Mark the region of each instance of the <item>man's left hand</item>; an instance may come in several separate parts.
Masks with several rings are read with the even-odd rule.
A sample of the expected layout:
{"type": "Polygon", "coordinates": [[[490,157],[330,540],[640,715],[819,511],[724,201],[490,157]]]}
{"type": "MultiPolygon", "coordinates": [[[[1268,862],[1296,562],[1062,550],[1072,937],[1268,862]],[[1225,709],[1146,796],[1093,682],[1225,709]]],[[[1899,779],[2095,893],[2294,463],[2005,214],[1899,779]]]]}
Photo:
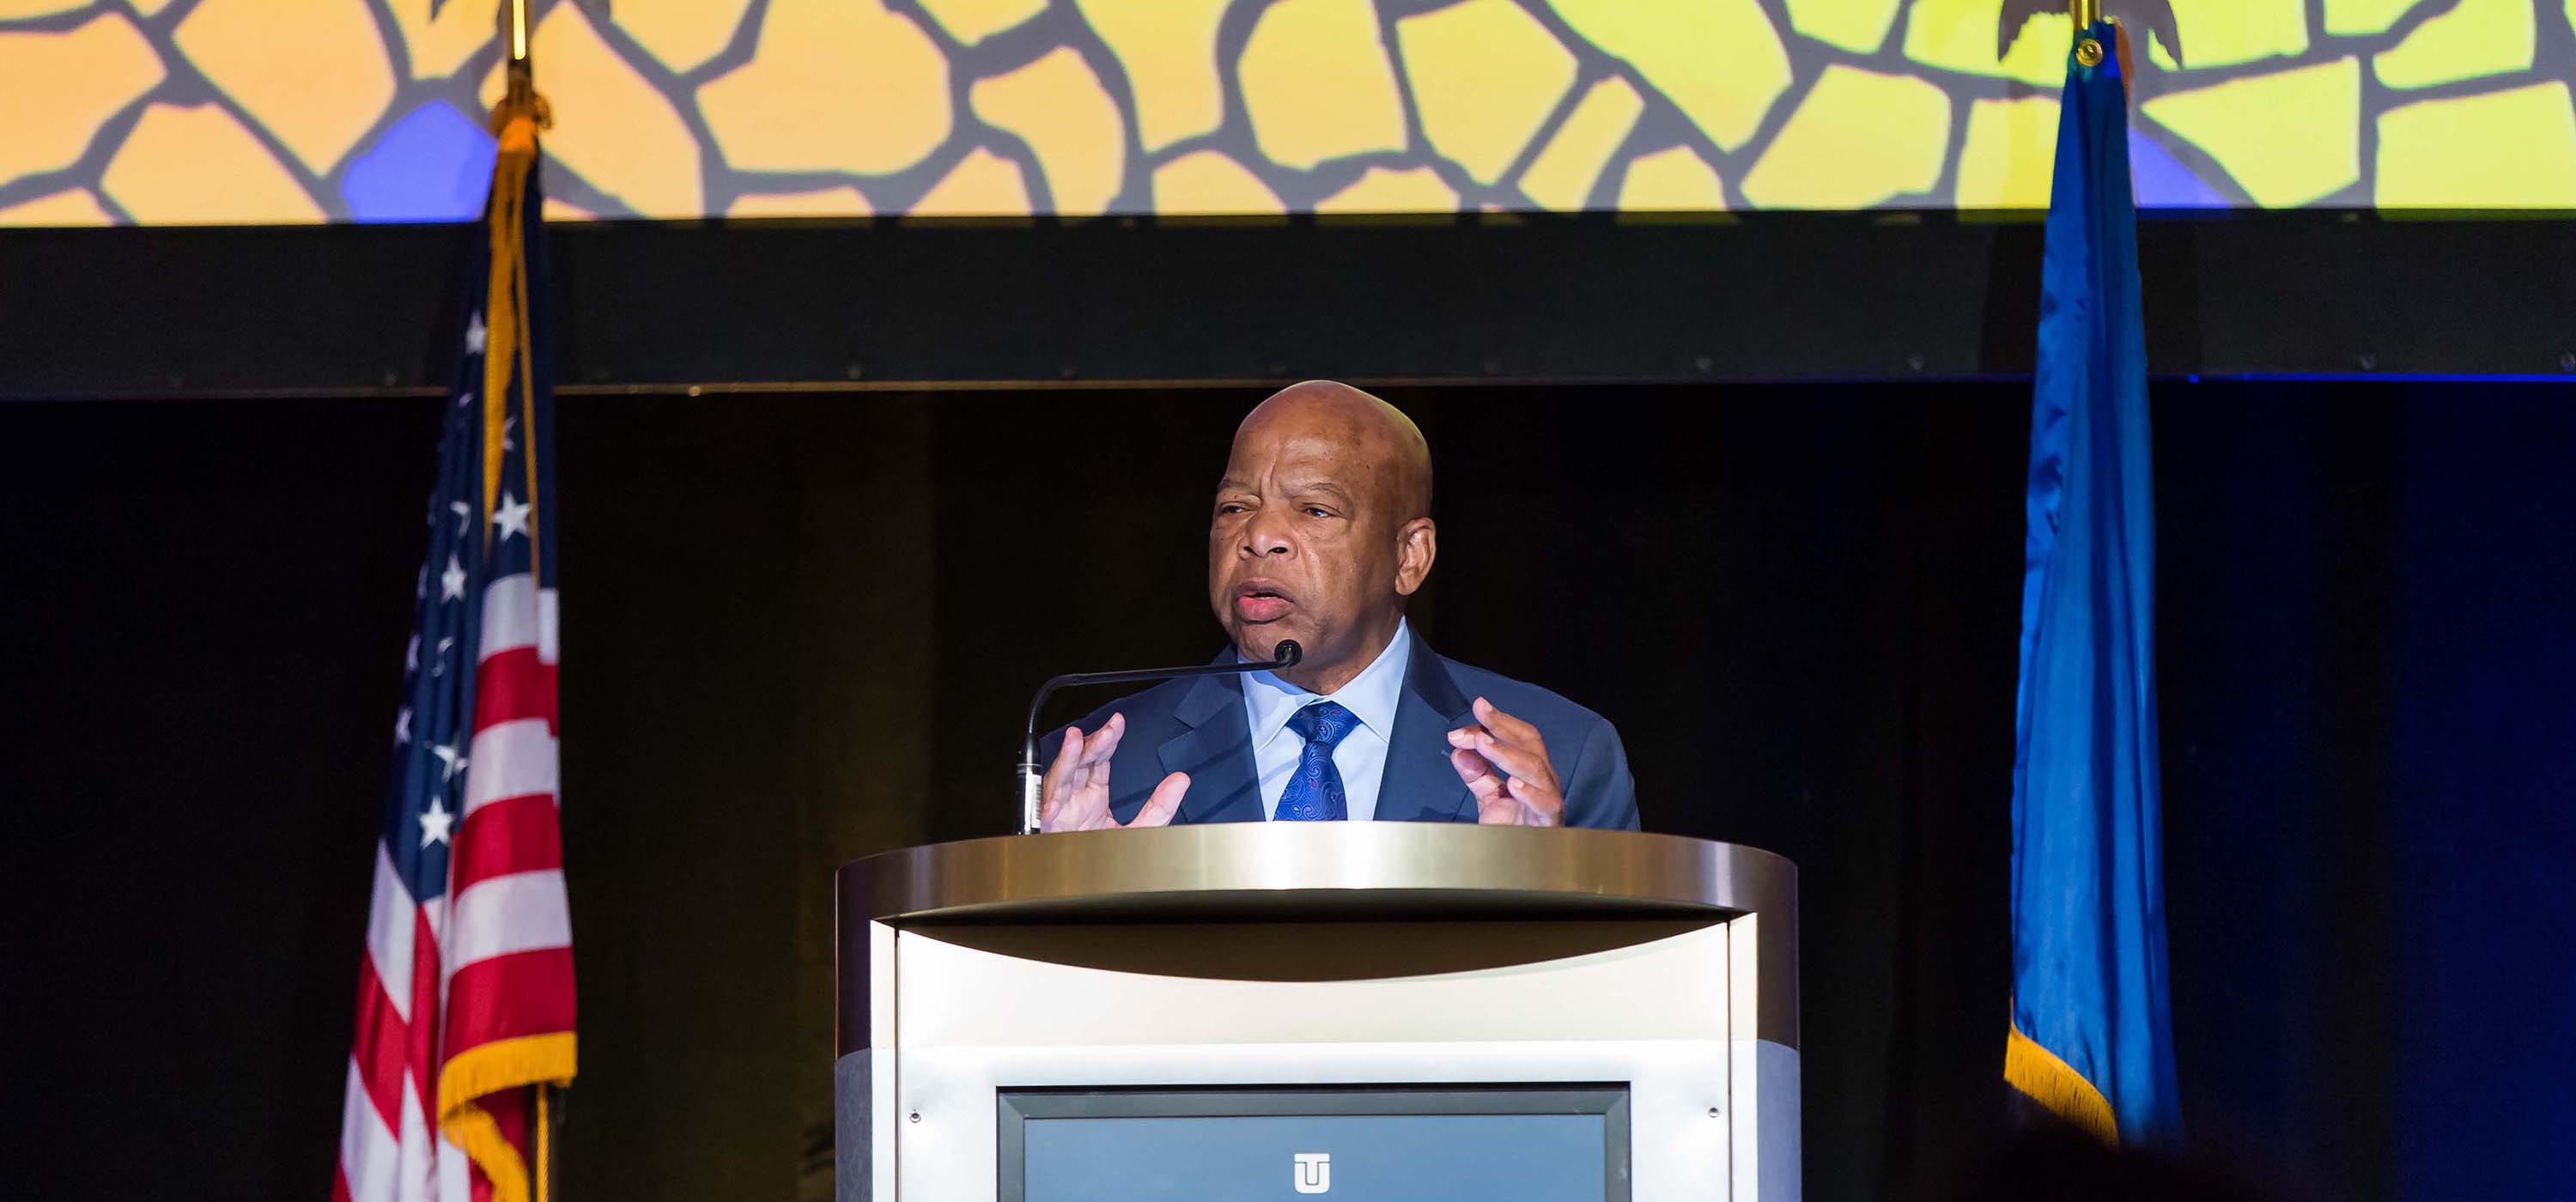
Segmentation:
{"type": "Polygon", "coordinates": [[[1448,732],[1453,767],[1473,793],[1479,808],[1479,824],[1560,826],[1565,806],[1556,774],[1537,728],[1494,707],[1484,698],[1475,699],[1472,709],[1478,721],[1448,732]]]}

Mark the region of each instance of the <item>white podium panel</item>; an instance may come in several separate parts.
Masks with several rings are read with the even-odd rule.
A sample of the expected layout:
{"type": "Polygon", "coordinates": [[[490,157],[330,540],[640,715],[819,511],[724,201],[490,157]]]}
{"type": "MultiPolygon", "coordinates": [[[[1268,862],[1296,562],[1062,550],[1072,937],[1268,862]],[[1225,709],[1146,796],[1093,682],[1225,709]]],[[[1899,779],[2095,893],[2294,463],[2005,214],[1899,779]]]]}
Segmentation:
{"type": "MultiPolygon", "coordinates": [[[[924,1199],[1009,1202],[1024,1186],[1004,1160],[1006,1097],[1014,1091],[1225,1090],[1230,1097],[1325,1087],[1580,1087],[1625,1096],[1605,1199],[1796,1199],[1798,1191],[1793,882],[1787,863],[1749,849],[1617,832],[1522,831],[1356,823],[1218,827],[987,840],[864,860],[842,873],[842,1054],[838,1077],[841,1200],[924,1199]]],[[[1207,1182],[1207,1196],[1270,1197],[1292,1181],[1207,1182]]],[[[1280,1148],[1277,1175],[1312,1171],[1330,1149],[1280,1148]]],[[[1365,1191],[1346,1168],[1341,1192],[1365,1191]]]]}

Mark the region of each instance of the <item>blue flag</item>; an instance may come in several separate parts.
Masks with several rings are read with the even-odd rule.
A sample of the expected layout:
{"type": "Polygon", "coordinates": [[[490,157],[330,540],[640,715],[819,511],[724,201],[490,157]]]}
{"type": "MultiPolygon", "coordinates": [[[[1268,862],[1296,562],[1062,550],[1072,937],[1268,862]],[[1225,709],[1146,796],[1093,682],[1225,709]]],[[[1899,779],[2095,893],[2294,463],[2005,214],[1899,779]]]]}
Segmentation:
{"type": "Polygon", "coordinates": [[[2012,912],[2014,987],[2005,1076],[2018,1092],[2112,1141],[2169,1144],[2181,1135],[2168,999],[2163,903],[2153,607],[2154,535],[2149,417],[2124,91],[2112,25],[2101,22],[2080,34],[2065,83],[2046,242],[2031,442],[2013,801],[2012,912]]]}

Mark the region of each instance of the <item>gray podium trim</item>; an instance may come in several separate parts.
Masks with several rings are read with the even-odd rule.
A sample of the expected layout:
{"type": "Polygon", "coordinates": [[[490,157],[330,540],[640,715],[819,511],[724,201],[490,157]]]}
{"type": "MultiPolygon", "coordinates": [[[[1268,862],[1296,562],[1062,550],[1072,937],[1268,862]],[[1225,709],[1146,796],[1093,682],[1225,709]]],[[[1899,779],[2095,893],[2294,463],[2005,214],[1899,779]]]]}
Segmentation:
{"type": "Polygon", "coordinates": [[[1135,1087],[1131,1088],[1047,1087],[997,1090],[997,1202],[1026,1202],[1024,1123],[1027,1119],[1268,1116],[1596,1114],[1603,1116],[1604,1202],[1630,1202],[1630,1090],[1624,1083],[1554,1083],[1523,1085],[1479,1083],[1301,1086],[1266,1088],[1135,1087]]]}

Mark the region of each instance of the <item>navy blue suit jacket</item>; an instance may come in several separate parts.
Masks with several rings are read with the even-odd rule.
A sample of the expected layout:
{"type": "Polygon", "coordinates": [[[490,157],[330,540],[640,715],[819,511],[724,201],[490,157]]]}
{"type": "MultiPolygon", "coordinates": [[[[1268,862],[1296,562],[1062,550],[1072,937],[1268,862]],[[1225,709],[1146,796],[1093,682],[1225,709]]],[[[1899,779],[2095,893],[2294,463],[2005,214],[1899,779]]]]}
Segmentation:
{"type": "MultiPolygon", "coordinates": [[[[1377,820],[1476,822],[1478,813],[1472,794],[1450,764],[1446,732],[1474,721],[1470,703],[1478,696],[1538,728],[1561,781],[1567,827],[1639,829],[1633,782],[1618,733],[1608,720],[1546,689],[1439,657],[1416,635],[1413,642],[1376,807],[1377,820]]],[[[1095,730],[1113,713],[1124,713],[1127,729],[1111,762],[1112,813],[1122,823],[1133,819],[1155,786],[1171,772],[1187,772],[1192,779],[1174,823],[1265,820],[1239,675],[1222,675],[1172,680],[1102,707],[1077,723],[1085,731],[1095,730]]],[[[1050,763],[1063,738],[1060,727],[1042,743],[1040,764],[1050,763]]]]}

